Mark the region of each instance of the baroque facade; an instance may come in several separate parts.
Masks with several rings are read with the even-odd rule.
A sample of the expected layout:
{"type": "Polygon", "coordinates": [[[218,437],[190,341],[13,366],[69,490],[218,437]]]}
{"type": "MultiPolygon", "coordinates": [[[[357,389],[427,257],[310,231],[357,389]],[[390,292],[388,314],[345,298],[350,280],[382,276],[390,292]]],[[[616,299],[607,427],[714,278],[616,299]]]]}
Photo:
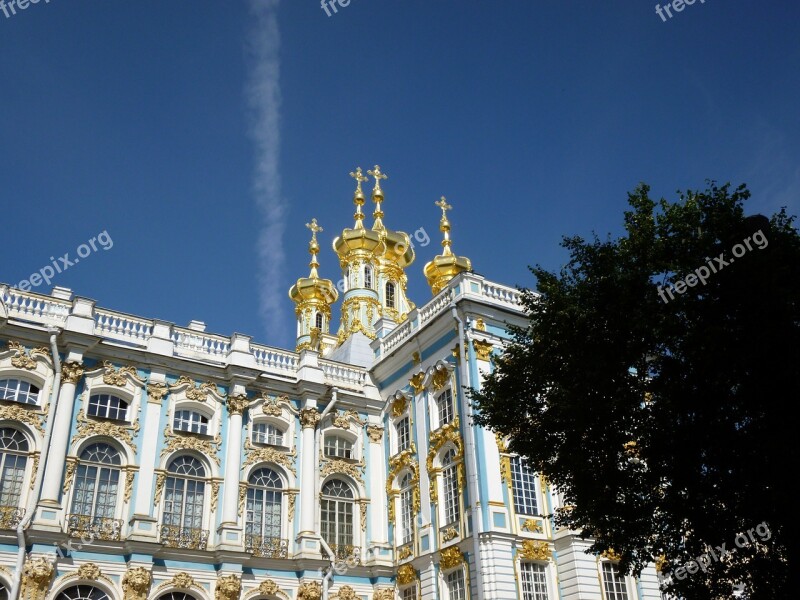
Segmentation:
{"type": "Polygon", "coordinates": [[[418,308],[406,295],[406,270],[416,258],[411,238],[384,226],[382,173],[377,166],[368,173],[374,180],[372,227],[365,226],[363,173],[355,170],[355,223],[332,242],[345,280],[338,333],[330,333],[332,309],[340,296],[332,282],[319,276],[319,224],[311,221],[310,273],[290,288],[297,319],[297,347],[292,352],[258,344],[245,335],[222,336],[206,332],[200,321],[186,327],[109,310],[58,286],[49,296],[0,286],[0,597],[30,600],[403,600],[583,600],[647,600],[659,598],[655,569],[638,579],[617,575],[613,555],[592,556],[575,532],[556,528],[547,516],[560,506],[559,496],[493,433],[471,424],[471,408],[463,388],[478,387],[507,340],[507,323],[524,324],[518,291],[473,273],[469,259],[453,254],[446,200],[440,199],[442,251],[423,268],[434,297],[418,308]]]}

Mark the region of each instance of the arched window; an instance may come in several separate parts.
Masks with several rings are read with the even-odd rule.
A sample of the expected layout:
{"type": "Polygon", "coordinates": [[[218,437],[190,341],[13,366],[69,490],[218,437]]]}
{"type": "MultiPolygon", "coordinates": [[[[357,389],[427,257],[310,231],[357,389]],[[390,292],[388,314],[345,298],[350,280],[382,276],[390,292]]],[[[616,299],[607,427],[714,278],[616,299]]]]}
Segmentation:
{"type": "Polygon", "coordinates": [[[364,287],[367,288],[372,289],[373,287],[372,268],[368,265],[364,267],[364,287]]]}
{"type": "Polygon", "coordinates": [[[95,443],[86,447],[80,455],[80,462],[77,468],[74,492],[71,511],[72,515],[100,519],[106,518],[111,519],[115,517],[122,461],[119,452],[111,446],[105,443],[95,443]]]}
{"type": "Polygon", "coordinates": [[[170,592],[160,596],[157,600],[197,600],[193,595],[183,592],[170,592]]]}
{"type": "Polygon", "coordinates": [[[20,431],[12,428],[1,428],[0,433],[0,507],[19,508],[20,504],[27,461],[27,453],[29,449],[28,441],[20,431]]]}
{"type": "Polygon", "coordinates": [[[322,313],[318,312],[316,314],[315,320],[315,324],[316,328],[322,330],[324,322],[324,321],[322,313]]]}
{"type": "Polygon", "coordinates": [[[128,403],[119,397],[107,394],[97,394],[90,397],[88,411],[89,416],[118,420],[127,420],[127,415],[128,403]]]}
{"type": "Polygon", "coordinates": [[[38,405],[40,390],[37,386],[26,381],[15,379],[2,379],[0,382],[0,399],[23,404],[38,405]]]}
{"type": "Polygon", "coordinates": [[[163,521],[164,525],[172,528],[197,530],[202,528],[206,471],[200,460],[194,457],[183,455],[173,460],[167,468],[168,474],[165,486],[165,497],[163,521]]]}
{"type": "Polygon", "coordinates": [[[208,435],[208,425],[209,421],[207,417],[195,411],[185,410],[176,410],[173,422],[173,430],[204,435],[208,435]]]}
{"type": "Polygon", "coordinates": [[[56,600],[109,600],[109,596],[101,589],[90,585],[76,585],[62,591],[56,598],[56,600]]]}
{"type": "Polygon", "coordinates": [[[454,417],[453,397],[450,389],[448,388],[439,395],[436,400],[438,412],[438,423],[440,427],[452,421],[454,417]]]}
{"type": "Polygon", "coordinates": [[[334,435],[327,435],[325,438],[324,452],[326,456],[340,458],[350,459],[354,458],[352,442],[340,436],[334,435]]]}
{"type": "Polygon", "coordinates": [[[409,417],[403,417],[396,425],[398,452],[405,450],[410,447],[411,438],[410,435],[410,422],[409,417]]]}
{"type": "Polygon", "coordinates": [[[265,423],[254,423],[252,427],[252,443],[280,446],[284,445],[284,432],[277,427],[269,423],[265,423]]]}
{"type": "Polygon", "coordinates": [[[283,483],[278,474],[269,468],[261,468],[254,471],[250,476],[248,482],[246,511],[246,549],[252,552],[257,556],[264,556],[274,558],[285,557],[286,546],[281,540],[282,498],[283,483]]]}
{"type": "Polygon", "coordinates": [[[385,303],[388,308],[395,308],[395,285],[391,282],[387,282],[385,288],[385,303]]]}
{"type": "Polygon", "coordinates": [[[525,460],[518,456],[511,457],[511,473],[514,507],[517,514],[522,515],[537,515],[539,514],[536,496],[535,479],[535,474],[528,466],[525,460]]]}
{"type": "Polygon", "coordinates": [[[321,522],[322,536],[336,554],[337,558],[345,558],[351,555],[353,543],[353,529],[354,495],[352,489],[343,481],[334,479],[326,482],[322,488],[321,511],[321,522]]]}
{"type": "Polygon", "coordinates": [[[412,486],[412,479],[410,474],[406,474],[400,481],[400,545],[404,545],[413,541],[413,517],[412,486]]]}
{"type": "Polygon", "coordinates": [[[444,518],[445,526],[460,522],[460,516],[459,489],[458,487],[457,472],[458,466],[455,460],[455,451],[451,449],[447,451],[442,460],[443,474],[442,478],[443,482],[444,496],[444,518]]]}
{"type": "Polygon", "coordinates": [[[4,584],[0,581],[0,600],[7,600],[8,598],[8,593],[6,588],[4,584]]]}

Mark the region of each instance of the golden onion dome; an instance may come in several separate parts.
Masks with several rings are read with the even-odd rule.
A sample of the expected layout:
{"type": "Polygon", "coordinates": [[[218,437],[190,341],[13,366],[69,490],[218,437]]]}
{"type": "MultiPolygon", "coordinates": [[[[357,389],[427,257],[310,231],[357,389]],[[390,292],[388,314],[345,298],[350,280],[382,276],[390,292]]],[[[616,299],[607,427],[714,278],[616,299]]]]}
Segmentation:
{"type": "Polygon", "coordinates": [[[371,253],[381,244],[381,237],[378,232],[364,228],[363,222],[364,216],[362,210],[365,200],[361,185],[367,178],[363,175],[360,167],[349,175],[357,180],[357,186],[354,196],[354,203],[356,207],[354,228],[344,230],[341,235],[333,241],[333,248],[341,260],[345,259],[352,251],[362,250],[371,253]]]}
{"type": "Polygon", "coordinates": [[[442,211],[442,216],[440,222],[440,230],[443,234],[443,252],[425,265],[424,273],[434,296],[446,287],[447,283],[460,273],[472,270],[470,258],[454,255],[451,249],[452,241],[450,237],[451,227],[446,212],[452,208],[446,201],[444,196],[436,204],[442,211]]]}
{"type": "Polygon", "coordinates": [[[380,233],[384,246],[378,250],[382,259],[393,263],[402,269],[408,266],[416,259],[409,235],[404,232],[387,229],[383,223],[383,217],[382,204],[384,197],[380,182],[389,178],[376,164],[373,170],[369,170],[368,174],[375,179],[375,185],[372,194],[372,199],[375,204],[374,217],[373,231],[380,233]]]}
{"type": "Polygon", "coordinates": [[[310,301],[316,301],[320,303],[329,305],[334,303],[338,297],[338,293],[332,281],[328,279],[323,279],[318,276],[318,266],[317,255],[320,248],[315,234],[324,230],[317,223],[316,219],[312,219],[311,223],[305,225],[312,231],[312,238],[309,244],[309,253],[311,254],[310,273],[308,277],[299,279],[289,290],[289,295],[293,302],[298,304],[310,301]]]}

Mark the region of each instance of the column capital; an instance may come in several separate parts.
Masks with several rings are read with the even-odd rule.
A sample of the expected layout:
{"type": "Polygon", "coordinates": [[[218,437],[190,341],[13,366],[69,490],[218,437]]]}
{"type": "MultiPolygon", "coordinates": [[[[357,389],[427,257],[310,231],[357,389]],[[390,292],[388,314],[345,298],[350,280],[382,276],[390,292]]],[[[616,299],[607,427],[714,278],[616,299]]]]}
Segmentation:
{"type": "Polygon", "coordinates": [[[301,409],[300,414],[300,421],[303,428],[315,428],[317,424],[320,420],[321,416],[318,410],[312,407],[301,409]]]}
{"type": "Polygon", "coordinates": [[[62,378],[65,383],[77,384],[84,374],[85,370],[84,366],[80,363],[75,361],[67,361],[62,364],[62,378]]]}
{"type": "Polygon", "coordinates": [[[243,415],[249,406],[250,401],[246,394],[238,394],[236,395],[228,396],[226,404],[228,410],[231,415],[243,415]]]}
{"type": "Polygon", "coordinates": [[[367,433],[370,440],[374,443],[380,443],[383,437],[384,427],[375,424],[371,424],[367,426],[367,433]]]}

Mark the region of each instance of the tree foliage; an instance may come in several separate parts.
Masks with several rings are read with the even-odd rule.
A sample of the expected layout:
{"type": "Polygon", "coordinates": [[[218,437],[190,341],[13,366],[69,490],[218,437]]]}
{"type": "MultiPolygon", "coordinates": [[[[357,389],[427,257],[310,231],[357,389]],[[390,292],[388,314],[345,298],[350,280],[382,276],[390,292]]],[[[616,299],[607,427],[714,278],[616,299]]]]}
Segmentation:
{"type": "Polygon", "coordinates": [[[637,573],[663,556],[665,591],[690,599],[730,598],[734,589],[744,589],[744,599],[788,598],[789,564],[797,571],[798,520],[792,513],[799,452],[792,410],[798,402],[798,366],[800,362],[800,237],[785,209],[771,217],[745,217],[744,205],[750,195],[745,185],[735,189],[710,182],[707,190],[683,192],[677,202],[651,200],[646,184],[629,194],[630,210],[624,213],[624,235],[617,239],[564,238],[571,260],[558,274],[537,266],[531,269],[538,281],[538,291],[522,290],[530,320],[527,328],[512,328],[513,339],[479,392],[472,392],[478,423],[510,438],[509,450],[527,456],[533,469],[546,476],[570,508],[554,515],[558,523],[594,540],[591,552],[612,549],[621,556],[620,568],[637,573]],[[667,288],[705,265],[718,270],[670,300],[667,288]],[[676,570],[724,543],[729,553],[692,575],[676,570]],[[736,535],[763,525],[770,532],[739,548],[736,535]],[[751,237],[751,249],[734,259],[734,246],[751,237]],[[768,242],[762,250],[752,240],[759,230],[768,242]]]}

